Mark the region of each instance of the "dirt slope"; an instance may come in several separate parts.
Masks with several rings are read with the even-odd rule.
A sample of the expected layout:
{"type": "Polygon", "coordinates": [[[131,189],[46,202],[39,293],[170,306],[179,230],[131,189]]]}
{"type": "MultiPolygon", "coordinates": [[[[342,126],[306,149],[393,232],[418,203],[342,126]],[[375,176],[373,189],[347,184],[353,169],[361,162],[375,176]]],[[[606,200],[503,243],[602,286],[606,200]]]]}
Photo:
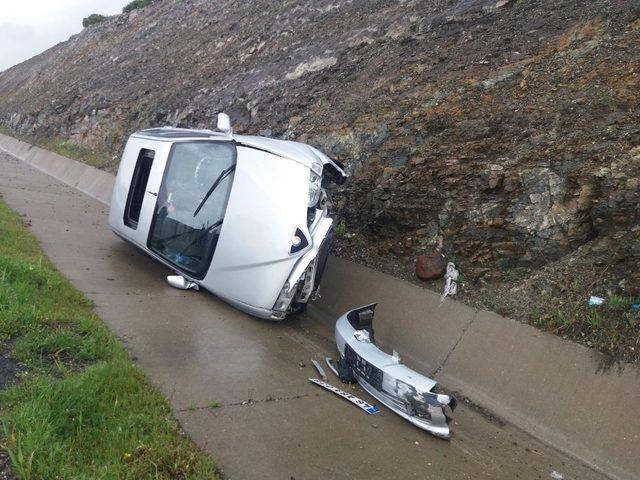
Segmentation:
{"type": "MultiPolygon", "coordinates": [[[[469,0],[391,1],[387,0],[303,1],[166,0],[92,27],[36,57],[0,74],[0,122],[21,134],[67,138],[79,145],[118,154],[129,131],[156,125],[211,127],[219,110],[231,114],[237,130],[309,142],[346,163],[353,178],[337,194],[337,206],[346,228],[336,252],[411,279],[416,253],[440,247],[459,264],[467,280],[463,294],[468,299],[530,321],[552,317],[562,306],[559,292],[580,304],[590,294],[617,294],[628,304],[640,293],[640,75],[640,6],[636,0],[469,0]],[[496,297],[507,289],[514,289],[507,302],[496,297]]],[[[624,333],[640,343],[636,322],[624,333]]],[[[580,329],[557,330],[582,340],[580,329]]],[[[622,358],[634,358],[628,344],[622,358]]],[[[115,169],[118,159],[103,168],[115,169]]]]}

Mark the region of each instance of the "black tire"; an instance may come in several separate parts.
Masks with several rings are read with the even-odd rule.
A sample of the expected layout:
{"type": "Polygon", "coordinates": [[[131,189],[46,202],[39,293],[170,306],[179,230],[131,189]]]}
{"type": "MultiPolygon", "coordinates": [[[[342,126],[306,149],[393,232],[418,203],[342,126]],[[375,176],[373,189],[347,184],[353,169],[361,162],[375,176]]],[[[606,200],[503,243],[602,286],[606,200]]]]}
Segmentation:
{"type": "Polygon", "coordinates": [[[328,233],[322,244],[318,253],[316,269],[314,281],[314,288],[318,289],[320,285],[321,279],[323,275],[333,242],[334,234],[333,228],[331,228],[328,233]]]}

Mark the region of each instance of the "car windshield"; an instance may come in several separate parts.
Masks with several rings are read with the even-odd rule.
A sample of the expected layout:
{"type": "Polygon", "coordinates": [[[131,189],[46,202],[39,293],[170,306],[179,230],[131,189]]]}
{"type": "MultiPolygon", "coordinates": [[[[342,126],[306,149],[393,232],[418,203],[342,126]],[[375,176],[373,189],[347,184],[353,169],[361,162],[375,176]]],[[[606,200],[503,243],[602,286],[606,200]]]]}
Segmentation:
{"type": "Polygon", "coordinates": [[[236,158],[236,149],[233,142],[207,141],[176,143],[171,150],[162,184],[159,191],[148,243],[149,248],[195,278],[202,278],[206,273],[214,252],[224,217],[233,181],[236,158]],[[218,183],[213,187],[217,179],[218,183]]]}

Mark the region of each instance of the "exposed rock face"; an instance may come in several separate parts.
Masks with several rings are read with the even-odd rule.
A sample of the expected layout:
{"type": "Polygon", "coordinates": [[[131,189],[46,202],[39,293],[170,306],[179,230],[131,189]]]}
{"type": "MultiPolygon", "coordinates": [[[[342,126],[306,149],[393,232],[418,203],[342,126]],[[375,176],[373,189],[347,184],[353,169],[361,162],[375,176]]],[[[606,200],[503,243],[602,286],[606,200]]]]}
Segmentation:
{"type": "MultiPolygon", "coordinates": [[[[33,59],[0,74],[0,121],[19,133],[66,137],[83,146],[119,153],[128,133],[139,128],[166,124],[210,128],[218,111],[230,113],[237,130],[309,142],[345,163],[353,178],[337,193],[337,206],[353,237],[342,240],[341,252],[361,252],[364,260],[405,271],[418,252],[441,246],[469,274],[496,276],[502,269],[535,268],[560,258],[593,239],[630,230],[640,222],[640,124],[640,9],[636,0],[557,1],[436,0],[432,1],[343,0],[253,1],[166,0],[91,27],[33,59]]],[[[629,248],[628,270],[638,269],[640,249],[629,248]]]]}

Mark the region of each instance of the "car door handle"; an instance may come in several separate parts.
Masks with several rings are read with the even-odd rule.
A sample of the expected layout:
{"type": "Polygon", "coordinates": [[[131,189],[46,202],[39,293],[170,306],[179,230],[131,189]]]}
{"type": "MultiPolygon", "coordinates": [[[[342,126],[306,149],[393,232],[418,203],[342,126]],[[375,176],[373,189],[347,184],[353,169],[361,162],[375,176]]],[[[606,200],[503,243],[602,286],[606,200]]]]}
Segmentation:
{"type": "Polygon", "coordinates": [[[157,197],[158,193],[157,192],[147,191],[147,193],[151,194],[157,197]]]}

